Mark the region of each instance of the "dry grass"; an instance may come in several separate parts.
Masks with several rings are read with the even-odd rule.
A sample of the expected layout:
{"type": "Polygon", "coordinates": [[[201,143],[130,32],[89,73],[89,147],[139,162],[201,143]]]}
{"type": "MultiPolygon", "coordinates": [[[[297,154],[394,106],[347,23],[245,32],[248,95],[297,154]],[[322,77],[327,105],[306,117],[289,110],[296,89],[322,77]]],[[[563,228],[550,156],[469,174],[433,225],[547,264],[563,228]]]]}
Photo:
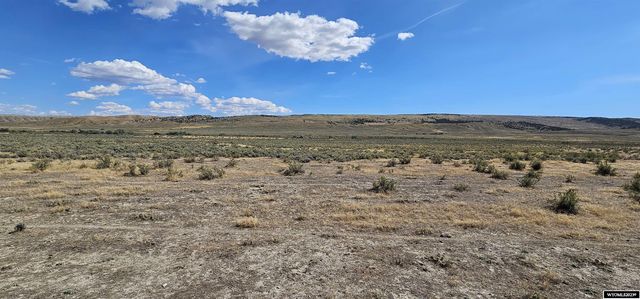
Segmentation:
{"type": "Polygon", "coordinates": [[[252,216],[248,217],[240,217],[235,220],[235,226],[241,228],[253,228],[257,227],[259,223],[257,218],[252,216]]]}
{"type": "MultiPolygon", "coordinates": [[[[355,170],[346,163],[308,163],[304,166],[313,176],[284,177],[277,171],[284,165],[281,160],[258,158],[243,160],[220,180],[199,181],[197,168],[176,159],[176,167],[185,172],[179,183],[164,182],[165,170],[156,170],[144,177],[125,177],[121,171],[76,168],[79,162],[54,163],[47,171],[34,174],[25,169],[6,170],[1,173],[0,196],[4,201],[0,211],[3,217],[23,221],[30,227],[25,235],[42,237],[49,233],[58,251],[90,251],[98,256],[105,255],[119,245],[118,250],[151,256],[172,247],[162,243],[167,235],[178,236],[193,252],[204,253],[219,260],[239,261],[242,250],[271,250],[278,242],[263,241],[278,235],[286,244],[289,238],[310,237],[300,242],[323,242],[313,248],[341,248],[336,244],[350,244],[358,256],[389,262],[389,252],[406,259],[396,266],[406,272],[416,267],[425,267],[424,273],[447,273],[452,285],[464,286],[469,278],[461,261],[473,260],[476,256],[458,248],[450,253],[447,248],[475,240],[501,247],[501,239],[517,245],[546,241],[545,248],[563,242],[589,242],[595,244],[619,242],[635,235],[639,222],[635,216],[640,210],[640,203],[630,199],[621,187],[640,164],[627,161],[615,164],[620,170],[620,177],[596,177],[592,172],[593,165],[584,166],[560,161],[545,161],[545,172],[538,188],[524,189],[517,186],[518,173],[513,171],[509,180],[491,180],[488,175],[471,172],[468,165],[456,167],[447,162],[439,166],[424,159],[415,159],[408,165],[396,167],[390,177],[397,181],[397,190],[388,194],[379,194],[368,191],[372,181],[379,177],[377,171],[385,160],[358,161],[359,169],[355,170]],[[580,213],[576,215],[557,214],[551,207],[554,194],[570,187],[581,191],[580,213]],[[38,225],[56,224],[97,226],[104,239],[82,227],[52,232],[37,229],[38,225]],[[211,242],[200,240],[206,236],[223,236],[226,240],[211,242]],[[570,185],[563,182],[567,174],[574,174],[578,179],[570,185]],[[454,186],[461,183],[468,185],[466,192],[454,192],[454,186]],[[429,254],[417,258],[412,255],[423,251],[429,247],[429,254]],[[335,174],[336,165],[345,165],[343,174],[335,174]],[[102,226],[118,228],[116,237],[102,226]],[[76,234],[86,236],[79,241],[68,241],[76,234]],[[391,242],[383,247],[370,248],[381,241],[391,242]],[[239,235],[252,241],[236,240],[239,235]]],[[[560,287],[569,276],[557,267],[558,261],[540,260],[539,255],[526,257],[534,266],[525,268],[530,272],[517,274],[536,282],[535,290],[545,293],[560,287]]],[[[223,167],[226,159],[204,161],[209,167],[223,167]]],[[[342,256],[333,260],[353,260],[352,256],[342,256]]],[[[388,270],[380,265],[373,273],[388,270]]],[[[500,161],[491,161],[500,168],[504,168],[500,161]]],[[[491,265],[499,271],[506,265],[491,265]]],[[[502,249],[492,248],[491,253],[502,249]]]]}

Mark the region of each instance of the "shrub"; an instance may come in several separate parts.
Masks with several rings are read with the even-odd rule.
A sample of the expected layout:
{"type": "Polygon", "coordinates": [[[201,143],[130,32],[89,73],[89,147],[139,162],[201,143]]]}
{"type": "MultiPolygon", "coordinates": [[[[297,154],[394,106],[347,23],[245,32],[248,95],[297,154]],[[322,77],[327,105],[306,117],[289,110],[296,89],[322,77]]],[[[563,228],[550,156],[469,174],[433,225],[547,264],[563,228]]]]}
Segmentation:
{"type": "Polygon", "coordinates": [[[224,173],[225,173],[224,170],[216,167],[210,168],[212,167],[203,166],[198,169],[199,173],[200,171],[199,178],[201,180],[211,180],[223,177],[224,173]]]}
{"type": "Polygon", "coordinates": [[[486,167],[484,173],[492,174],[497,171],[496,167],[493,165],[488,165],[490,166],[486,167]]]}
{"type": "Polygon", "coordinates": [[[306,171],[303,168],[303,164],[302,164],[298,162],[290,162],[287,168],[282,171],[282,174],[286,176],[293,176],[301,174],[302,174],[306,171]]]}
{"type": "Polygon", "coordinates": [[[165,176],[165,181],[176,181],[183,176],[183,175],[182,171],[179,170],[173,166],[172,166],[168,168],[167,167],[166,178],[165,176]]]}
{"type": "Polygon", "coordinates": [[[373,187],[371,190],[378,193],[387,193],[395,190],[396,188],[396,182],[393,180],[387,178],[383,176],[373,182],[373,187]]]}
{"type": "Polygon", "coordinates": [[[51,160],[47,159],[41,159],[32,163],[31,167],[30,169],[34,172],[41,172],[49,168],[51,164],[51,160]]]}
{"type": "Polygon", "coordinates": [[[156,161],[153,165],[157,168],[170,168],[174,165],[174,161],[171,159],[161,159],[163,160],[156,161]]]}
{"type": "Polygon", "coordinates": [[[130,164],[129,167],[129,171],[124,175],[134,177],[138,176],[143,176],[147,175],[150,171],[150,169],[149,165],[143,164],[130,164]]]}
{"type": "Polygon", "coordinates": [[[566,176],[565,177],[565,183],[573,183],[576,179],[577,178],[573,175],[568,175],[566,176]]]}
{"type": "Polygon", "coordinates": [[[489,165],[487,161],[480,159],[473,161],[474,165],[473,170],[474,171],[482,173],[488,173],[489,167],[489,165]]]}
{"type": "Polygon", "coordinates": [[[468,191],[469,187],[467,184],[462,183],[458,183],[453,186],[453,190],[457,191],[458,192],[463,192],[468,191]]]}
{"type": "Polygon", "coordinates": [[[491,174],[491,178],[495,179],[504,180],[508,179],[508,174],[506,171],[502,171],[500,170],[494,169],[492,173],[491,174]]]}
{"type": "Polygon", "coordinates": [[[195,163],[197,159],[195,159],[197,158],[192,156],[190,157],[186,157],[182,160],[186,163],[195,163]]]}
{"type": "Polygon", "coordinates": [[[138,170],[140,175],[144,176],[149,174],[151,167],[147,164],[141,164],[137,165],[138,170]]]}
{"type": "Polygon", "coordinates": [[[386,163],[385,167],[395,167],[398,163],[398,162],[395,158],[390,160],[386,163]]]}
{"type": "Polygon", "coordinates": [[[236,166],[238,162],[237,161],[235,158],[232,158],[232,159],[228,161],[228,162],[225,166],[225,168],[232,168],[236,166]]]}
{"type": "Polygon", "coordinates": [[[530,163],[530,165],[531,169],[536,171],[540,171],[543,167],[542,161],[538,160],[535,160],[530,163]]]}
{"type": "Polygon", "coordinates": [[[534,170],[530,170],[528,173],[519,180],[519,185],[520,187],[529,188],[533,188],[540,180],[540,174],[534,170]]]}
{"type": "Polygon", "coordinates": [[[615,176],[616,174],[616,169],[611,166],[607,161],[602,161],[597,165],[596,174],[596,175],[607,176],[615,176]]]}
{"type": "Polygon", "coordinates": [[[639,172],[635,174],[630,183],[626,184],[624,187],[625,190],[628,191],[631,197],[637,200],[640,200],[640,172],[639,172]]]}
{"type": "Polygon", "coordinates": [[[95,167],[97,169],[106,169],[111,168],[112,164],[112,160],[111,156],[106,155],[101,157],[100,158],[99,156],[98,161],[95,167]]]}
{"type": "MultiPolygon", "coordinates": [[[[444,161],[445,160],[441,157],[443,156],[435,155],[430,158],[432,163],[435,164],[442,164],[444,161]]],[[[455,167],[459,167],[459,163],[458,162],[458,166],[455,167]]]]}
{"type": "Polygon", "coordinates": [[[110,168],[114,170],[122,170],[126,169],[126,165],[120,160],[116,159],[113,159],[112,163],[110,168]]]}
{"type": "Polygon", "coordinates": [[[398,160],[400,164],[405,165],[410,164],[412,158],[410,157],[412,156],[402,156],[404,157],[400,157],[398,160]]]}
{"type": "Polygon", "coordinates": [[[337,169],[336,174],[343,174],[344,172],[344,167],[342,166],[337,166],[337,169]]]}
{"type": "Polygon", "coordinates": [[[139,175],[138,169],[137,165],[133,164],[130,164],[129,166],[129,170],[125,175],[125,176],[129,176],[134,177],[139,175]]]}
{"type": "Polygon", "coordinates": [[[554,210],[559,213],[573,214],[577,214],[578,210],[577,204],[579,199],[578,198],[577,193],[575,189],[571,189],[564,192],[559,193],[556,197],[556,201],[554,206],[554,210]]]}
{"type": "Polygon", "coordinates": [[[542,178],[541,177],[541,173],[537,171],[533,170],[531,170],[524,176],[538,179],[542,178]]]}
{"type": "Polygon", "coordinates": [[[509,166],[509,169],[514,170],[521,171],[525,169],[526,168],[526,164],[518,160],[517,161],[511,162],[509,166]]]}

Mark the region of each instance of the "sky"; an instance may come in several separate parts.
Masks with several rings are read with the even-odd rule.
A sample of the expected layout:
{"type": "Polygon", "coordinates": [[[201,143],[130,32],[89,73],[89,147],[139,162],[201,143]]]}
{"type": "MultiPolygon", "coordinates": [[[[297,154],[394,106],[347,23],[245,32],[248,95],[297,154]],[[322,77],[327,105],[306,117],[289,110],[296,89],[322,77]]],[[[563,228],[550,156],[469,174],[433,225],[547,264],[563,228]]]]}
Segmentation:
{"type": "Polygon", "coordinates": [[[393,114],[450,113],[470,114],[640,117],[640,0],[219,0],[1,0],[0,5],[0,114],[45,115],[174,115],[207,114],[219,116],[257,114],[285,115],[294,114],[393,114]]]}

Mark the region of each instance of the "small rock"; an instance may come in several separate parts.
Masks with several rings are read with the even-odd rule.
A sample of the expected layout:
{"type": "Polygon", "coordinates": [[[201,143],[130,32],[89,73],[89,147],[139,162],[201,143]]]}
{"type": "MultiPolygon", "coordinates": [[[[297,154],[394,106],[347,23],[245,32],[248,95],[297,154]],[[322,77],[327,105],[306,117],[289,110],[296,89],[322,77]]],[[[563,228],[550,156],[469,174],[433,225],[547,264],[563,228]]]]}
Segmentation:
{"type": "Polygon", "coordinates": [[[163,283],[165,284],[162,284],[162,288],[166,288],[168,284],[167,283],[163,283]]]}
{"type": "Polygon", "coordinates": [[[440,237],[443,238],[452,238],[452,235],[446,232],[444,232],[440,234],[440,237]]]}

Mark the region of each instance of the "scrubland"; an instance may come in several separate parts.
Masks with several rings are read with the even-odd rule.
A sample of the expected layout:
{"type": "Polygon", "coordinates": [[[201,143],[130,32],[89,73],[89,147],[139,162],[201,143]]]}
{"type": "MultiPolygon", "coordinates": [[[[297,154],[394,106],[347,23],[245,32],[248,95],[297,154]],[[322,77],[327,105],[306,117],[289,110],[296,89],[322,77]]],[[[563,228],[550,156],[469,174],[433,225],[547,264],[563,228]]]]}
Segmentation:
{"type": "Polygon", "coordinates": [[[639,226],[640,146],[634,139],[595,135],[586,140],[568,140],[566,135],[544,138],[493,138],[489,136],[366,137],[358,136],[228,136],[135,132],[131,134],[88,134],[41,131],[21,127],[0,135],[0,225],[6,233],[0,234],[0,294],[5,297],[224,297],[420,297],[599,298],[603,289],[637,289],[640,284],[639,226]]]}

